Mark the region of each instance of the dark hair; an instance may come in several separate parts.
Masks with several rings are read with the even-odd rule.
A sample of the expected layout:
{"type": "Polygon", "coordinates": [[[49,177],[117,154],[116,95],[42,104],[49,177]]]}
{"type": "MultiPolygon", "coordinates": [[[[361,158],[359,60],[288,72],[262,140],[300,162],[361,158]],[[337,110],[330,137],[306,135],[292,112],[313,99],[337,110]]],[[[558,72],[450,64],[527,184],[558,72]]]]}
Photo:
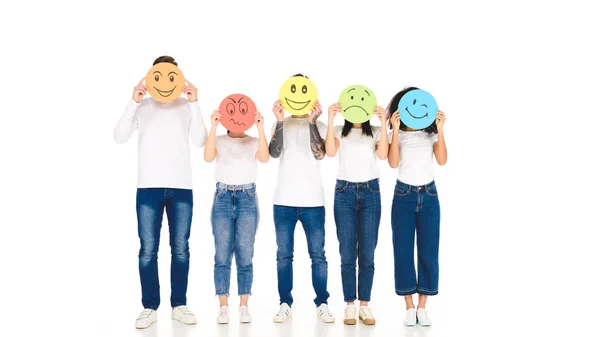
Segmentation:
{"type": "Polygon", "coordinates": [[[170,56],[159,56],[153,63],[153,65],[164,62],[173,64],[176,66],[178,66],[178,64],[176,63],[174,58],[170,56]]]}
{"type": "Polygon", "coordinates": [[[301,73],[298,73],[292,76],[293,77],[304,77],[308,79],[308,77],[301,73]]]}
{"type": "MultiPolygon", "coordinates": [[[[372,126],[371,128],[370,121],[366,121],[361,124],[362,131],[362,135],[367,135],[365,136],[373,137],[372,126]]],[[[345,119],[345,123],[342,130],[342,137],[346,137],[349,133],[353,127],[353,123],[352,123],[345,119]]]]}
{"type": "MultiPolygon", "coordinates": [[[[408,92],[414,90],[420,90],[416,87],[406,87],[401,91],[396,94],[391,100],[387,108],[388,112],[388,123],[389,129],[392,129],[391,116],[397,109],[400,101],[403,96],[408,92]]],[[[432,124],[421,130],[430,134],[434,133],[437,134],[437,126],[434,119],[432,124]]],[[[399,130],[406,131],[407,126],[401,121],[400,122],[399,130]]]]}

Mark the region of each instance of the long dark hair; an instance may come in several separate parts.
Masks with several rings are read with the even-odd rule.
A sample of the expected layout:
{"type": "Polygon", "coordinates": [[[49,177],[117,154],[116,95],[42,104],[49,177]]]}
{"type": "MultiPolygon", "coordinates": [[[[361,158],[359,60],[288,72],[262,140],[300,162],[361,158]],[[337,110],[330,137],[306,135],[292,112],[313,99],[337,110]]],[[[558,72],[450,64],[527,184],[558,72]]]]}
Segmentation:
{"type": "MultiPolygon", "coordinates": [[[[373,137],[372,126],[371,128],[370,121],[366,121],[361,124],[362,131],[362,135],[367,135],[365,136],[373,137]]],[[[350,122],[346,120],[342,130],[342,137],[346,137],[349,133],[353,127],[353,123],[350,122]]]]}
{"type": "MultiPolygon", "coordinates": [[[[408,92],[414,90],[420,90],[416,87],[406,87],[401,91],[396,94],[391,100],[387,108],[388,112],[388,123],[389,129],[392,129],[391,116],[397,109],[399,103],[402,97],[408,92]]],[[[421,130],[430,134],[435,133],[436,135],[438,131],[437,126],[434,119],[432,124],[421,130]]],[[[406,132],[407,127],[400,120],[400,125],[399,129],[406,132]]]]}

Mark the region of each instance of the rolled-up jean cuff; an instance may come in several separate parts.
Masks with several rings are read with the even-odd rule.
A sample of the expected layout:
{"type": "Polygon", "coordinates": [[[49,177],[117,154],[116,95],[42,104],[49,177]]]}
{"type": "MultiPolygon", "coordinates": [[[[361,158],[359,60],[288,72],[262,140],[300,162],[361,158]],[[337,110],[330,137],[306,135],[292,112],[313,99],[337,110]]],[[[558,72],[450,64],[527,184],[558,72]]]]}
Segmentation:
{"type": "Polygon", "coordinates": [[[398,290],[395,291],[397,295],[402,296],[407,296],[412,295],[416,293],[417,293],[417,289],[415,286],[414,288],[398,290]]]}
{"type": "Polygon", "coordinates": [[[225,296],[229,297],[230,296],[229,293],[216,293],[215,297],[216,296],[225,296]]]}
{"type": "Polygon", "coordinates": [[[437,295],[438,293],[438,291],[436,290],[418,289],[417,288],[417,293],[422,295],[433,296],[437,295]]]}
{"type": "Polygon", "coordinates": [[[349,299],[344,299],[344,302],[352,302],[356,301],[356,298],[355,298],[348,300],[349,299]]]}
{"type": "Polygon", "coordinates": [[[252,293],[239,293],[238,296],[252,296],[252,293]]]}
{"type": "Polygon", "coordinates": [[[370,302],[370,298],[364,299],[359,299],[361,298],[357,299],[362,302],[370,302]]]}

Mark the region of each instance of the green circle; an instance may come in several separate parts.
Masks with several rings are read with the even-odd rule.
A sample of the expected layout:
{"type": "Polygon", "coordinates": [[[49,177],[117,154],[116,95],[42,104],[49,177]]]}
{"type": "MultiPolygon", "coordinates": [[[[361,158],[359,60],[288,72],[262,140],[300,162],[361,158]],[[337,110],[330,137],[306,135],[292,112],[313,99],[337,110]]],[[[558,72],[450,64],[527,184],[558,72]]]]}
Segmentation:
{"type": "Polygon", "coordinates": [[[342,116],[351,123],[363,123],[371,119],[377,107],[377,101],[373,92],[365,86],[361,85],[351,85],[344,89],[340,95],[338,102],[340,106],[342,116]]]}

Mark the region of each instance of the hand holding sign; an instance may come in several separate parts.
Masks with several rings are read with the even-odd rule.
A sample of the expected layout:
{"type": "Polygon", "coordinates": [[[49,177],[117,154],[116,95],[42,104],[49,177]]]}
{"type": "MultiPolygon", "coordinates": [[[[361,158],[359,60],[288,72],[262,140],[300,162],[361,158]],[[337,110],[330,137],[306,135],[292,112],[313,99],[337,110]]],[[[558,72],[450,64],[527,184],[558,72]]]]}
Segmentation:
{"type": "Polygon", "coordinates": [[[146,94],[147,93],[147,89],[143,83],[145,78],[142,78],[134,89],[132,98],[136,103],[140,103],[143,98],[146,94]]]}

